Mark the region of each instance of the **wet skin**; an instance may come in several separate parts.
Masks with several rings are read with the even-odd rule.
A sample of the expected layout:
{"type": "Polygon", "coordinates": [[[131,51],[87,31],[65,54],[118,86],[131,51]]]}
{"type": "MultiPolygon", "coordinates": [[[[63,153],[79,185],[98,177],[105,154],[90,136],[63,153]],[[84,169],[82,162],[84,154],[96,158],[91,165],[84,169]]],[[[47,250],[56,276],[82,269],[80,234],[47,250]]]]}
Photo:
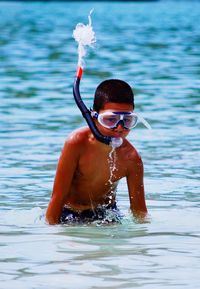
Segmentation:
{"type": "MultiPolygon", "coordinates": [[[[135,214],[141,213],[146,215],[147,211],[144,194],[143,175],[143,166],[141,158],[134,147],[126,140],[129,130],[123,128],[121,124],[114,130],[105,128],[96,121],[98,128],[102,134],[114,137],[119,137],[123,138],[123,143],[120,147],[115,149],[110,159],[109,155],[112,151],[112,147],[104,144],[96,140],[88,127],[78,129],[69,136],[65,143],[59,160],[56,172],[53,189],[52,196],[47,209],[46,215],[46,219],[49,224],[58,224],[63,207],[66,206],[76,211],[82,211],[86,209],[93,209],[100,205],[110,204],[115,202],[115,195],[118,181],[125,176],[127,180],[131,211],[135,214]],[[111,176],[110,163],[114,163],[114,169],[111,176]]],[[[129,104],[107,103],[100,112],[109,110],[116,111],[132,111],[133,107],[129,104]]]]}

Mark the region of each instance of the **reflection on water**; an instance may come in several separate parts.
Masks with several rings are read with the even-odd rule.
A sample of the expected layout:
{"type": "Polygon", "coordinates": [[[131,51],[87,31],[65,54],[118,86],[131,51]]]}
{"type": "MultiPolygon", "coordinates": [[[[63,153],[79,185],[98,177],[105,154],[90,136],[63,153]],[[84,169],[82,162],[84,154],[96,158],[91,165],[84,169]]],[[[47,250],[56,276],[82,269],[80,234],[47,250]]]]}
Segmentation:
{"type": "Polygon", "coordinates": [[[6,281],[6,288],[51,288],[55,289],[78,288],[170,288],[192,289],[199,287],[199,209],[200,205],[199,188],[199,155],[200,68],[200,46],[199,25],[200,3],[196,1],[188,2],[160,1],[153,3],[54,3],[0,3],[0,76],[1,80],[0,95],[1,100],[0,111],[0,152],[1,162],[0,171],[1,189],[0,200],[1,214],[0,223],[1,243],[0,252],[2,264],[0,281],[6,281]],[[127,81],[134,87],[136,108],[152,126],[152,132],[140,125],[129,134],[130,141],[136,146],[142,156],[145,167],[145,182],[147,203],[150,213],[149,222],[140,224],[134,221],[128,211],[129,204],[125,179],[120,182],[118,190],[118,204],[125,216],[122,224],[98,227],[94,225],[84,226],[47,226],[43,217],[50,196],[56,165],[64,140],[70,131],[85,124],[74,102],[72,95],[72,87],[77,61],[77,47],[71,35],[76,22],[86,22],[88,13],[94,7],[93,23],[97,36],[97,46],[86,58],[86,67],[81,89],[87,105],[91,107],[93,94],[98,83],[107,78],[121,78],[127,81]]]}

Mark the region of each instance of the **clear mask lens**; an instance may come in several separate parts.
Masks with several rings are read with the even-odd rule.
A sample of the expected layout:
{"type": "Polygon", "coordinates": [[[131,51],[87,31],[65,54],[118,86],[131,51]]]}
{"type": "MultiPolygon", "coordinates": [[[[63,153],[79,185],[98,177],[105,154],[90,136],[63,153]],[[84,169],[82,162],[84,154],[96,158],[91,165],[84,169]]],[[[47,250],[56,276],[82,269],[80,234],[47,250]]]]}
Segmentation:
{"type": "Polygon", "coordinates": [[[106,113],[99,114],[97,119],[101,125],[107,128],[116,128],[121,121],[125,129],[130,129],[136,126],[138,120],[138,116],[135,113],[129,112],[122,113],[118,112],[104,112],[106,113]]]}

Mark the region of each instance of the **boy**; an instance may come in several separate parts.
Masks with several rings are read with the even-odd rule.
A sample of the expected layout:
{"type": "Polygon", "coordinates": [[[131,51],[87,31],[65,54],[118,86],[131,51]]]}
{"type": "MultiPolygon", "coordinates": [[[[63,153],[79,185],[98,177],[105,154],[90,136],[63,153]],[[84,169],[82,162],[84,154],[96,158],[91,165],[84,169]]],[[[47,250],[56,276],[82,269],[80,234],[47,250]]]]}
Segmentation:
{"type": "Polygon", "coordinates": [[[125,82],[121,80],[111,79],[102,82],[96,89],[93,108],[95,112],[93,119],[97,127],[102,134],[113,137],[119,137],[123,139],[122,145],[114,150],[111,155],[112,147],[96,140],[89,127],[80,128],[70,134],[64,145],[58,164],[54,183],[52,196],[46,212],[46,220],[49,224],[68,223],[82,223],[105,219],[107,211],[112,211],[116,216],[115,220],[120,219],[120,215],[116,205],[116,191],[118,182],[121,178],[126,177],[128,187],[130,203],[130,208],[134,216],[145,216],[147,212],[144,193],[143,176],[143,164],[139,155],[135,149],[126,138],[134,121],[134,96],[131,87],[125,82]]]}

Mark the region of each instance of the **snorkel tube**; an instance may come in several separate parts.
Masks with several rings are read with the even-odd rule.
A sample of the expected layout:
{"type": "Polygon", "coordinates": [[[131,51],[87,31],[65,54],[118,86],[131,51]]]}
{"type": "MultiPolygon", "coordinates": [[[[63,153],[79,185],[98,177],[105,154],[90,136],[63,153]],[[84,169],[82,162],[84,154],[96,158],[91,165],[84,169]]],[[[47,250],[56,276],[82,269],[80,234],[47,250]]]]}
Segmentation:
{"type": "Polygon", "coordinates": [[[119,147],[123,142],[123,138],[116,138],[102,135],[99,131],[92,118],[90,110],[87,108],[82,99],[80,93],[79,87],[83,72],[83,59],[86,53],[85,47],[88,46],[92,46],[92,44],[96,42],[95,34],[93,30],[92,25],[91,17],[92,9],[88,17],[89,21],[90,22],[86,25],[79,23],[77,24],[75,29],[73,32],[73,36],[78,43],[78,66],[76,75],[73,87],[73,93],[76,103],[87,123],[93,134],[97,140],[107,145],[112,145],[113,148],[119,147]]]}
{"type": "Polygon", "coordinates": [[[82,99],[80,93],[80,88],[79,90],[80,85],[80,81],[82,77],[83,71],[82,67],[78,67],[77,72],[74,83],[73,88],[73,92],[74,98],[76,103],[87,123],[93,134],[97,140],[105,144],[110,145],[112,141],[112,139],[111,137],[102,135],[97,128],[91,116],[90,110],[87,108],[82,99]]]}

